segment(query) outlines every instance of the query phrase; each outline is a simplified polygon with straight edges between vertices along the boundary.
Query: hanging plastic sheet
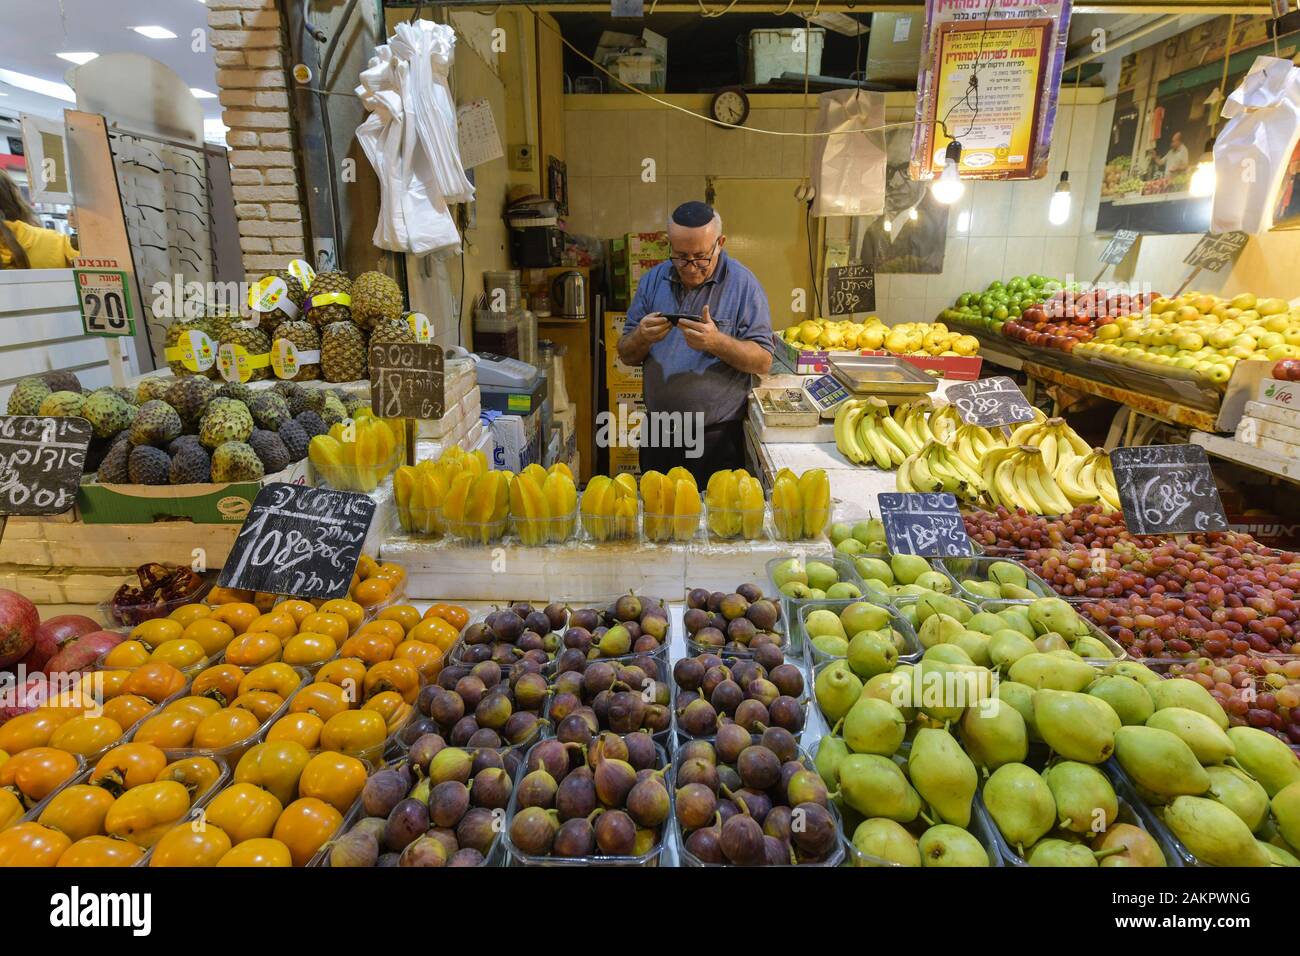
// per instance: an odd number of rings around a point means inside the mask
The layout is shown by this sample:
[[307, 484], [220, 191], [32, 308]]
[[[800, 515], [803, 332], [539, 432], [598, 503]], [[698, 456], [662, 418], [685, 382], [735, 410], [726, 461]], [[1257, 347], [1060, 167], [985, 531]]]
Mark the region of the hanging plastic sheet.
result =
[[816, 137], [812, 168], [813, 184], [816, 190], [812, 212], [816, 216], [856, 216], [880, 214], [884, 210], [886, 156], [882, 132], [866, 133], [849, 131], [880, 128], [884, 123], [884, 95], [854, 89], [823, 93], [818, 98], [819, 110], [816, 132], [836, 134]]

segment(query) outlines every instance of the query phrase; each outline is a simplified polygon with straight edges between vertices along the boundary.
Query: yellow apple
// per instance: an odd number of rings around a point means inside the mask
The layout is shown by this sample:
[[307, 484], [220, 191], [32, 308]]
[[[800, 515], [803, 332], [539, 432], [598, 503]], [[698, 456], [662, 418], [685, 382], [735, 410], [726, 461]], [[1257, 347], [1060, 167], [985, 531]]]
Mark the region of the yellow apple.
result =
[[1260, 315], [1267, 316], [1284, 313], [1288, 310], [1288, 304], [1285, 300], [1278, 298], [1268, 298], [1258, 302], [1256, 308]]
[[1286, 329], [1283, 333], [1284, 341], [1289, 345], [1300, 346], [1300, 327], [1293, 326]]
[[1206, 373], [1207, 377], [1216, 384], [1225, 384], [1231, 377], [1231, 368], [1225, 364], [1215, 364]]
[[1289, 315], [1285, 314], [1274, 314], [1268, 316], [1262, 323], [1269, 332], [1280, 333], [1285, 331], [1291, 325], [1291, 319]]

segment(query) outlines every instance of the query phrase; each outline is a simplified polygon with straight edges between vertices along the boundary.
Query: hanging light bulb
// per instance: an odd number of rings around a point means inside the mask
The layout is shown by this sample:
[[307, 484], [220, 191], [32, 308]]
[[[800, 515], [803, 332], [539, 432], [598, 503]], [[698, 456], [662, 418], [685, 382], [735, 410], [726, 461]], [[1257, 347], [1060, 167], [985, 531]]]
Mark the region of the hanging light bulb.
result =
[[1215, 191], [1216, 183], [1215, 167], [1213, 153], [1214, 139], [1207, 143], [1205, 150], [1194, 171], [1189, 181], [1189, 191], [1192, 196], [1198, 198], [1212, 197]]
[[888, 233], [892, 232], [892, 222], [890, 219], [886, 218], [883, 223], [883, 227], [884, 231]]
[[941, 204], [950, 205], [960, 199], [964, 192], [964, 185], [961, 181], [958, 166], [961, 155], [961, 144], [954, 139], [946, 147], [943, 169], [940, 175], [933, 180], [931, 190], [934, 199]]
[[1071, 209], [1071, 196], [1068, 178], [1068, 172], [1063, 171], [1057, 186], [1050, 201], [1048, 213], [1049, 222], [1054, 225], [1062, 225], [1068, 220]]
[[915, 206], [908, 208], [908, 216], [911, 221], [918, 221], [918, 214], [917, 210]]

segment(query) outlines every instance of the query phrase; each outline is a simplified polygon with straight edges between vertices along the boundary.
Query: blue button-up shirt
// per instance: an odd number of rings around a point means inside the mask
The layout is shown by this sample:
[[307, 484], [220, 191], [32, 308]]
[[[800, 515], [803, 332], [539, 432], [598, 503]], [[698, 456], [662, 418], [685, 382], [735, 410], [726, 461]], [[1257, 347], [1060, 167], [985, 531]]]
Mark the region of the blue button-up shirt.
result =
[[[773, 348], [769, 303], [760, 283], [751, 271], [721, 250], [716, 268], [708, 280], [692, 290], [683, 286], [671, 261], [656, 265], [641, 280], [627, 314], [624, 335], [634, 330], [644, 316], [652, 312], [701, 314], [706, 303], [713, 321], [723, 333], [744, 341], [756, 342], [771, 353]], [[653, 345], [643, 365], [644, 399], [649, 412], [703, 412], [705, 426], [744, 418], [752, 377], [710, 354], [689, 347], [681, 330], [675, 328], [662, 340]]]

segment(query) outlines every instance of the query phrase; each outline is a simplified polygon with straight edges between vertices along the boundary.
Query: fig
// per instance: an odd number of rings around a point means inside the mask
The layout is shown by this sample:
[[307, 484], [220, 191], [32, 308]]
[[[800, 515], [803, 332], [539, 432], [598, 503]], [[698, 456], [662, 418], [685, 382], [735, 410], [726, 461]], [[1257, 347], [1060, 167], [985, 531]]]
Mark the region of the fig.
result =
[[540, 651], [545, 652], [545, 644], [541, 635], [531, 630], [526, 630], [515, 643], [515, 647], [525, 652], [536, 651]]
[[700, 759], [711, 764], [716, 764], [718, 758], [713, 744], [705, 740], [695, 740], [682, 743], [675, 752], [676, 763], [680, 764], [692, 759]]
[[764, 823], [768, 814], [774, 808], [774, 801], [764, 792], [748, 788], [744, 788], [734, 791], [733, 799], [742, 813], [746, 814], [754, 818], [760, 825]]
[[462, 783], [468, 783], [474, 759], [464, 750], [453, 747], [449, 747], [442, 750], [434, 757], [429, 766], [429, 779], [433, 785], [449, 780], [456, 780]]
[[496, 818], [491, 810], [483, 808], [471, 808], [463, 817], [456, 829], [456, 838], [461, 848], [475, 849], [485, 856], [489, 854], [497, 833]]
[[703, 699], [699, 699], [692, 702], [679, 716], [678, 722], [682, 731], [688, 735], [697, 737], [704, 736], [714, 733], [717, 727], [717, 713], [713, 705]]
[[598, 735], [588, 749], [588, 765], [594, 769], [595, 765], [601, 757], [612, 759], [627, 761], [629, 754], [624, 738], [615, 733], [605, 731]]
[[627, 751], [627, 761], [637, 770], [653, 767], [657, 761], [656, 746], [650, 734], [646, 733], [634, 733], [627, 735], [624, 739], [624, 744]]
[[758, 632], [753, 623], [746, 617], [739, 617], [729, 621], [725, 634], [729, 641], [742, 645], [748, 645]]
[[779, 689], [770, 681], [766, 679], [759, 679], [751, 682], [745, 689], [746, 697], [757, 700], [767, 708], [781, 695]]
[[726, 638], [722, 630], [710, 625], [700, 629], [693, 634], [693, 639], [696, 644], [700, 646], [722, 648], [726, 643]]
[[439, 724], [429, 718], [421, 716], [403, 726], [397, 737], [405, 745], [409, 747], [414, 741], [427, 734], [438, 734], [440, 730]]
[[439, 674], [436, 683], [441, 687], [447, 690], [453, 690], [461, 678], [470, 674], [472, 667], [462, 664], [454, 664], [443, 668]]
[[516, 802], [519, 807], [540, 807], [548, 809], [554, 807], [558, 786], [553, 775], [543, 768], [529, 773], [520, 781], [516, 795]]
[[588, 664], [583, 674], [583, 689], [587, 695], [594, 696], [600, 692], [611, 688], [615, 682], [618, 672], [614, 664], [604, 661], [599, 661]]
[[466, 742], [466, 746], [473, 748], [498, 748], [503, 744], [500, 736], [496, 731], [489, 728], [480, 728], [471, 735]]
[[493, 640], [493, 633], [491, 629], [491, 622], [495, 616], [495, 612], [482, 622], [476, 622], [469, 625], [462, 631], [461, 638], [468, 645], [474, 645], [487, 643]]
[[491, 628], [494, 635], [498, 640], [512, 643], [518, 639], [525, 629], [524, 621], [518, 614], [498, 613], [493, 620]]
[[683, 690], [695, 690], [699, 688], [703, 680], [705, 669], [702, 663], [696, 658], [683, 658], [674, 665], [673, 672], [673, 678], [679, 688]]
[[626, 806], [627, 812], [636, 823], [643, 827], [657, 827], [667, 819], [670, 811], [670, 802], [667, 789], [658, 777], [652, 776], [635, 784], [627, 795]]
[[527, 615], [524, 620], [524, 626], [527, 631], [531, 631], [539, 635], [544, 635], [549, 633], [552, 628], [550, 619], [545, 612], [534, 610]]
[[485, 865], [485, 858], [481, 852], [472, 848], [466, 848], [457, 851], [449, 858], [446, 865], [450, 867], [477, 867]]
[[775, 806], [767, 815], [763, 824], [764, 835], [772, 836], [789, 843], [791, 839], [792, 819], [792, 812], [789, 806]]
[[614, 696], [614, 691], [610, 690], [603, 690], [596, 694], [591, 701], [590, 707], [596, 718], [598, 726], [604, 726], [608, 720], [608, 708]]
[[378, 817], [387, 817], [393, 809], [406, 795], [408, 788], [400, 774], [390, 768], [374, 773], [366, 782], [362, 791], [362, 804], [364, 812], [369, 816]]
[[590, 631], [599, 626], [599, 615], [594, 609], [586, 608], [574, 611], [570, 613], [569, 621], [570, 629], [577, 627]]
[[750, 745], [740, 755], [736, 764], [736, 768], [745, 786], [757, 790], [764, 790], [777, 784], [780, 779], [781, 762], [776, 753], [766, 747], [758, 745]]
[[750, 581], [739, 586], [735, 589], [735, 593], [742, 597], [751, 604], [758, 601], [763, 597], [761, 589]]
[[784, 665], [784, 655], [779, 644], [759, 640], [757, 634], [755, 640], [751, 641], [750, 648], [754, 660], [769, 672], [769, 679], [773, 679], [770, 674]]
[[730, 668], [722, 664], [717, 664], [707, 667], [698, 689], [705, 698], [711, 698], [714, 691], [721, 683], [732, 679]]
[[571, 743], [585, 746], [589, 744], [593, 736], [593, 730], [591, 724], [582, 713], [576, 712], [565, 717], [558, 725], [556, 729], [556, 739], [562, 743]]
[[742, 788], [743, 784], [738, 773], [733, 766], [723, 764], [718, 766], [718, 773], [719, 789], [724, 789], [733, 792]]
[[417, 696], [416, 703], [416, 708], [421, 715], [430, 716], [431, 710], [433, 705], [433, 701], [446, 690], [436, 683], [431, 683], [422, 688]]
[[799, 702], [792, 697], [780, 696], [768, 708], [770, 727], [780, 728], [792, 733], [796, 733], [802, 730], [804, 723], [804, 716], [803, 709]]
[[710, 595], [707, 589], [697, 588], [689, 591], [687, 595], [687, 606], [691, 609], [703, 609], [707, 608]]
[[543, 612], [547, 618], [550, 629], [555, 631], [559, 631], [563, 629], [568, 619], [569, 613], [568, 608], [561, 604], [553, 602], [546, 607]]
[[825, 807], [816, 803], [800, 803], [792, 809], [792, 842], [805, 856], [818, 858], [826, 856], [834, 849], [838, 839], [838, 831], [830, 811]]
[[792, 851], [788, 843], [776, 837], [765, 834], [763, 838], [764, 846], [765, 864], [769, 866], [780, 866], [791, 865], [795, 862]]
[[598, 802], [596, 790], [592, 778], [588, 775], [576, 771], [569, 774], [560, 782], [555, 797], [555, 805], [560, 821], [566, 821], [576, 818], [586, 818], [596, 809]]
[[504, 809], [509, 801], [512, 785], [509, 775], [501, 768], [486, 768], [474, 777], [469, 793], [473, 806], [491, 809]]
[[593, 778], [598, 799], [607, 806], [612, 807], [622, 806], [636, 781], [636, 771], [626, 761], [611, 759], [601, 759], [593, 770]]
[[331, 846], [328, 859], [330, 868], [356, 867], [370, 868], [375, 866], [379, 855], [379, 845], [374, 836], [367, 832], [355, 829], [335, 840]]
[[500, 665], [494, 661], [486, 661], [476, 664], [471, 671], [471, 675], [478, 678], [483, 684], [485, 689], [495, 688], [501, 682], [502, 672]]
[[594, 830], [597, 847], [605, 854], [612, 856], [630, 856], [634, 854], [636, 842], [636, 826], [628, 814], [620, 810], [610, 810], [598, 815], [594, 825]]
[[459, 680], [455, 687], [455, 692], [463, 701], [467, 711], [476, 708], [486, 690], [486, 686], [482, 679], [472, 673]]
[[745, 699], [737, 708], [733, 718], [737, 725], [752, 733], [761, 732], [766, 726], [767, 722], [770, 718], [767, 707], [759, 701], [752, 699]]
[[470, 791], [466, 785], [457, 781], [446, 781], [433, 787], [430, 792], [428, 802], [428, 815], [434, 825], [440, 827], [453, 827], [458, 823], [469, 807]]
[[422, 835], [429, 827], [430, 823], [426, 804], [414, 798], [404, 798], [396, 804], [388, 816], [384, 838], [384, 847], [391, 852], [399, 852]]
[[654, 734], [666, 731], [671, 727], [671, 714], [668, 708], [661, 704], [651, 704], [646, 706], [643, 721], [642, 729], [647, 730]]
[[793, 775], [787, 784], [785, 790], [788, 802], [793, 806], [808, 803], [813, 803], [823, 807], [827, 806], [829, 798], [827, 788], [820, 775], [815, 771], [803, 769]]
[[741, 814], [730, 818], [721, 827], [720, 846], [723, 854], [730, 863], [740, 866], [760, 866], [765, 860], [764, 835], [760, 825], [751, 817]]
[[440, 735], [432, 733], [427, 733], [420, 736], [412, 745], [408, 754], [408, 758], [412, 764], [419, 767], [423, 775], [427, 776], [429, 764], [436, 755], [446, 747], [446, 743]]
[[466, 716], [460, 720], [452, 727], [448, 737], [449, 742], [454, 746], [459, 747], [465, 746], [473, 735], [479, 728], [477, 721], [473, 716]]
[[769, 671], [768, 679], [776, 686], [780, 695], [798, 698], [803, 694], [804, 682], [802, 674], [798, 667], [792, 664], [783, 663]]
[[524, 809], [516, 814], [510, 825], [509, 836], [512, 844], [524, 854], [536, 856], [549, 855], [558, 826], [554, 812], [534, 806]]
[[781, 763], [797, 760], [799, 755], [797, 739], [789, 731], [779, 727], [772, 727], [764, 730], [760, 741], [761, 746], [771, 751]]
[[350, 832], [361, 832], [368, 833], [375, 839], [377, 844], [382, 845], [383, 838], [387, 822], [385, 817], [364, 817], [357, 821]]
[[678, 767], [676, 778], [678, 784], [682, 786], [693, 783], [702, 784], [715, 793], [719, 790], [719, 771], [716, 765], [699, 758], [694, 758], [684, 762]]
[[718, 727], [716, 741], [717, 759], [721, 762], [727, 764], [735, 764], [743, 750], [750, 746], [752, 742], [752, 737], [750, 732], [736, 723], [727, 722], [722, 724]]
[[542, 722], [535, 713], [528, 711], [519, 711], [511, 715], [499, 732], [509, 744], [516, 745], [529, 742], [539, 735]]
[[380, 855], [376, 863], [376, 868], [397, 867], [400, 861], [400, 854], [395, 852], [389, 852]]
[[707, 864], [721, 865], [727, 862], [721, 848], [721, 825], [715, 825], [697, 829], [688, 836], [684, 843], [684, 848], [701, 862]]
[[548, 689], [546, 680], [540, 673], [528, 673], [520, 676], [513, 686], [514, 699], [517, 706], [520, 710], [539, 711], [546, 699]]
[[581, 678], [586, 664], [586, 657], [585, 648], [571, 647], [557, 655], [556, 662], [557, 675], [575, 673]]
[[426, 836], [422, 836], [406, 846], [401, 852], [398, 865], [402, 867], [443, 867], [447, 861], [447, 856], [445, 848], [441, 842], [434, 838]]
[[471, 777], [477, 777], [479, 773], [490, 768], [505, 769], [505, 761], [498, 751], [490, 749], [479, 749], [474, 753], [471, 768]]
[[619, 622], [631, 622], [639, 618], [642, 612], [642, 601], [634, 594], [629, 594], [621, 597], [614, 603], [613, 616]]
[[494, 730], [498, 730], [503, 727], [513, 712], [513, 708], [510, 699], [506, 693], [495, 690], [484, 695], [475, 709], [475, 718], [481, 728], [488, 728]]
[[596, 837], [592, 824], [584, 817], [576, 817], [565, 820], [556, 832], [551, 851], [555, 857], [574, 858], [591, 856], [596, 851]]
[[437, 839], [442, 843], [448, 857], [449, 857], [459, 850], [459, 844], [454, 829], [443, 827], [436, 827], [426, 831], [426, 836]]
[[689, 783], [677, 789], [675, 797], [675, 813], [679, 824], [685, 832], [705, 826], [714, 820], [717, 809], [717, 799], [713, 791], [702, 783]]
[[644, 635], [634, 640], [631, 650], [635, 653], [642, 653], [653, 652], [661, 646], [660, 641], [652, 636], [648, 635]]
[[565, 692], [557, 694], [552, 698], [549, 713], [549, 720], [557, 725], [579, 707], [582, 706], [580, 698], [572, 693]]
[[520, 651], [512, 645], [508, 644], [499, 644], [495, 645], [489, 658], [490, 660], [503, 666], [512, 666], [521, 655]]
[[640, 694], [630, 691], [624, 691], [615, 694], [610, 702], [607, 719], [608, 726], [616, 733], [622, 734], [636, 732], [642, 725], [646, 705]]

